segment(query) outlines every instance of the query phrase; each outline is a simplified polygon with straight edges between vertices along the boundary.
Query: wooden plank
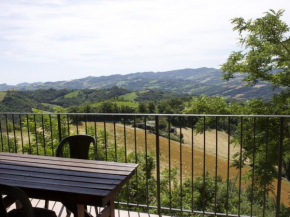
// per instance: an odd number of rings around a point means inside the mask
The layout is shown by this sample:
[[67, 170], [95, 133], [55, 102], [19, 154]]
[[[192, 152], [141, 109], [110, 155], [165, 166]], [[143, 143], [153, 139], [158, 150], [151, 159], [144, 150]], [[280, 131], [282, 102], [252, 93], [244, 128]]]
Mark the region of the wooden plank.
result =
[[36, 183], [51, 184], [55, 185], [64, 186], [79, 187], [84, 188], [97, 189], [112, 190], [117, 186], [115, 185], [111, 185], [99, 184], [80, 182], [70, 181], [56, 180], [47, 178], [47, 179], [42, 178], [38, 178], [27, 176], [16, 175], [2, 174], [1, 177], [1, 179], [13, 180], [21, 180], [27, 182]]
[[38, 163], [36, 164], [32, 162], [23, 162], [12, 159], [7, 159], [9, 160], [4, 159], [0, 159], [0, 163], [16, 165], [21, 165], [30, 166], [38, 168], [45, 168], [58, 169], [74, 171], [78, 171], [94, 173], [107, 174], [116, 175], [120, 175], [125, 176], [129, 174], [131, 172], [127, 171], [120, 171], [101, 169], [96, 169], [79, 167], [63, 166], [61, 164], [57, 165], [53, 165], [48, 163], [46, 164], [42, 164]]
[[40, 191], [55, 191], [57, 195], [57, 192], [67, 193], [71, 193], [85, 195], [89, 195], [96, 196], [96, 195], [104, 197], [108, 195], [111, 192], [108, 190], [92, 189], [76, 187], [64, 186], [60, 186], [52, 184], [46, 185], [48, 184], [26, 182], [26, 181], [21, 180], [12, 180], [4, 179], [0, 176], [0, 183], [3, 184], [8, 184], [21, 188], [25, 188], [34, 189]]
[[95, 164], [91, 164], [87, 163], [90, 161], [86, 160], [84, 161], [86, 162], [69, 162], [63, 161], [63, 158], [56, 160], [47, 159], [27, 158], [20, 158], [17, 156], [0, 156], [0, 160], [14, 161], [19, 162], [30, 162], [40, 164], [60, 165], [63, 166], [80, 167], [84, 168], [101, 169], [116, 171], [129, 171], [129, 173], [132, 169], [129, 167], [123, 167], [123, 165], [113, 165]]
[[15, 156], [19, 158], [26, 158], [43, 159], [47, 159], [53, 161], [58, 161], [60, 158], [62, 161], [71, 162], [79, 162], [83, 163], [85, 161], [89, 163], [90, 164], [108, 165], [115, 165], [123, 167], [135, 168], [139, 165], [138, 164], [128, 163], [112, 162], [106, 161], [88, 160], [79, 159], [69, 158], [62, 158], [58, 157], [46, 156], [33, 155], [17, 153], [11, 153], [2, 152], [0, 153], [0, 157], [3, 156]]
[[102, 184], [115, 185], [120, 184], [120, 181], [116, 180], [108, 179], [99, 179], [87, 177], [83, 177], [75, 176], [73, 177], [68, 175], [52, 174], [27, 171], [15, 170], [5, 169], [1, 168], [0, 173], [1, 174], [20, 175], [32, 177], [43, 178], [47, 178], [59, 180], [67, 180], [69, 181], [73, 179], [73, 181], [83, 182], [90, 183]]
[[79, 171], [72, 171], [56, 169], [43, 168], [39, 167], [23, 166], [20, 164], [14, 164], [12, 163], [8, 164], [4, 164], [3, 162], [1, 163], [0, 164], [0, 168], [15, 170], [27, 171], [36, 172], [42, 173], [53, 174], [67, 175], [77, 177], [88, 177], [102, 179], [122, 180], [126, 177], [123, 176], [117, 175], [104, 174], [96, 173], [85, 172]]

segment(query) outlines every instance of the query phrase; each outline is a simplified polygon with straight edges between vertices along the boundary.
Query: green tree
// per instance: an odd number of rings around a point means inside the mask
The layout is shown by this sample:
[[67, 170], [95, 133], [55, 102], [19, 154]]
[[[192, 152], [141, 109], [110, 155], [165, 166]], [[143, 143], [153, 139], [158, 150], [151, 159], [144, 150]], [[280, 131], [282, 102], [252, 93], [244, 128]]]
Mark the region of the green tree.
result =
[[[289, 27], [281, 18], [285, 10], [280, 10], [276, 12], [270, 9], [263, 17], [253, 20], [251, 19], [247, 21], [242, 17], [232, 19], [234, 26], [233, 30], [238, 32], [240, 36], [239, 43], [243, 49], [237, 52], [233, 52], [221, 67], [223, 75], [223, 79], [228, 80], [235, 77], [236, 74], [241, 73], [245, 75], [243, 81], [253, 86], [259, 82], [265, 82], [270, 84], [275, 88], [281, 87], [283, 90], [280, 94], [275, 96], [270, 102], [266, 103], [259, 100], [252, 100], [248, 102], [248, 105], [240, 110], [248, 114], [289, 114], [290, 84], [290, 46]], [[263, 119], [256, 120], [252, 118], [245, 118], [243, 126], [243, 164], [248, 158], [251, 162], [252, 168], [255, 168], [254, 187], [257, 192], [262, 192], [265, 186], [268, 193], [274, 190], [272, 183], [277, 176], [277, 171], [279, 136], [279, 126], [280, 122], [279, 118]], [[290, 177], [290, 154], [288, 149], [284, 148], [283, 159], [283, 168], [286, 177]], [[284, 146], [289, 147], [289, 129], [285, 127], [284, 134]], [[238, 135], [241, 128], [241, 122], [237, 126], [238, 131], [233, 140], [234, 143], [239, 144], [241, 140]], [[240, 156], [236, 155], [236, 159], [235, 166], [238, 168], [244, 166], [240, 164]], [[253, 169], [246, 174], [247, 179], [251, 179]], [[269, 145], [269, 149], [266, 151], [266, 141]], [[269, 129], [267, 141], [265, 140], [268, 128]], [[268, 150], [268, 163], [265, 159]], [[289, 124], [288, 120], [285, 120], [285, 126]], [[257, 135], [253, 138], [253, 132]]]
[[138, 106], [138, 111], [141, 113], [147, 113], [148, 111], [146, 104], [147, 103], [141, 102], [140, 102]]
[[153, 101], [149, 101], [147, 104], [149, 114], [150, 113], [155, 113], [156, 108], [154, 102]]
[[276, 12], [271, 10], [265, 13], [265, 16], [253, 20], [251, 19], [247, 21], [243, 18], [235, 18], [231, 21], [234, 25], [233, 31], [238, 31], [240, 36], [239, 43], [244, 49], [242, 51], [234, 52], [228, 58], [227, 62], [222, 65], [221, 69], [223, 73], [223, 78], [227, 80], [233, 78], [235, 74], [240, 73], [246, 74], [243, 80], [250, 84], [255, 84], [260, 81], [265, 81], [276, 87], [281, 87], [290, 88], [290, 46], [289, 27], [285, 22], [281, 20], [284, 10], [280, 10]]

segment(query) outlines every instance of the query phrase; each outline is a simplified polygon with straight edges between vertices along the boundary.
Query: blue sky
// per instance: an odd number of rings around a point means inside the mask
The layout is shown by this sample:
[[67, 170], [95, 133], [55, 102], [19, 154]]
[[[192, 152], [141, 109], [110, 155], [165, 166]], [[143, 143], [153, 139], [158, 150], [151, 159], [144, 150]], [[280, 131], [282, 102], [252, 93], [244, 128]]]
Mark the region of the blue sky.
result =
[[219, 68], [233, 50], [239, 50], [237, 43], [238, 34], [232, 31], [232, 26], [230, 19], [241, 16], [247, 19], [261, 17], [265, 11], [272, 10], [285, 9], [283, 20], [290, 24], [290, 0], [218, 0], [125, 0], [0, 0], [0, 83], [15, 84], [23, 82], [28, 82], [68, 80], [90, 76], [95, 76], [150, 71], [163, 71], [186, 68], [211, 67]]

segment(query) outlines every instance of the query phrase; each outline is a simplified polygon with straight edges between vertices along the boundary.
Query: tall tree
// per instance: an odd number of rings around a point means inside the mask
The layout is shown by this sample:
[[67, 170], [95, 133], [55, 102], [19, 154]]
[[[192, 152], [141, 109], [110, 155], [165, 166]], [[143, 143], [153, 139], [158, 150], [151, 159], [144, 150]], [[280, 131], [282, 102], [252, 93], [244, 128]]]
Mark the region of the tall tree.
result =
[[[285, 89], [279, 96], [275, 96], [271, 102], [267, 103], [257, 100], [253, 100], [244, 111], [248, 114], [285, 114], [289, 114], [290, 84], [290, 46], [289, 27], [281, 18], [285, 10], [280, 10], [276, 12], [270, 9], [263, 17], [252, 20], [245, 21], [242, 17], [232, 19], [234, 26], [233, 30], [238, 31], [240, 36], [239, 43], [242, 46], [243, 50], [231, 54], [226, 62], [221, 67], [224, 79], [227, 80], [234, 78], [235, 74], [240, 73], [245, 74], [244, 81], [254, 86], [257, 82], [262, 81], [269, 83], [274, 87], [281, 87]], [[252, 177], [258, 190], [263, 190], [264, 186], [269, 191], [274, 191], [273, 182], [277, 176], [278, 154], [279, 129], [280, 119], [276, 118], [269, 119], [263, 118], [257, 120], [250, 118], [244, 118], [244, 124], [238, 123], [238, 132], [243, 125], [243, 162], [249, 159], [253, 168], [255, 168], [255, 173], [248, 173], [250, 180]], [[283, 158], [283, 169], [286, 177], [290, 176], [290, 153], [288, 149], [284, 147]], [[288, 148], [289, 142], [288, 138], [290, 134], [289, 130], [285, 126], [284, 133], [284, 146]], [[244, 166], [239, 164], [240, 160], [240, 156], [236, 155], [236, 160], [235, 164], [238, 168]], [[234, 143], [239, 144], [241, 140], [238, 136], [234, 136]], [[259, 136], [252, 137], [254, 131], [259, 132]], [[288, 125], [289, 121], [285, 120], [284, 126]], [[266, 143], [270, 144], [267, 152]], [[267, 156], [269, 160], [266, 162]], [[240, 135], [240, 132], [235, 135]], [[267, 142], [265, 139], [267, 135]]]
[[222, 66], [221, 69], [223, 73], [223, 79], [228, 80], [234, 77], [236, 73], [241, 73], [246, 74], [243, 81], [253, 85], [259, 81], [263, 81], [267, 82], [275, 87], [284, 87], [288, 89], [290, 88], [290, 46], [289, 27], [285, 22], [281, 20], [284, 10], [279, 10], [276, 12], [273, 10], [269, 10], [263, 17], [253, 20], [251, 19], [247, 21], [243, 18], [235, 18], [231, 21], [234, 25], [233, 31], [238, 31], [240, 36], [239, 43], [243, 49], [243, 50], [237, 52], [233, 52]]

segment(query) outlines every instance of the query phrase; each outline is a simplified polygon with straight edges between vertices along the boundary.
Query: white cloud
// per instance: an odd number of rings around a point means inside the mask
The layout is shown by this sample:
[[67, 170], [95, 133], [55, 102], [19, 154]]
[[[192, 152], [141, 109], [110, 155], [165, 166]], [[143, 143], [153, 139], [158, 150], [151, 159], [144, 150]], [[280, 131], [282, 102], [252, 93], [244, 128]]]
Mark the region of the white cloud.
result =
[[21, 0], [15, 1], [1, 0], [0, 8], [0, 82], [15, 83], [26, 81], [66, 80], [68, 76], [73, 79], [91, 75], [102, 75], [140, 71], [160, 71], [190, 67], [217, 67], [224, 62], [232, 50], [237, 50], [236, 39], [238, 35], [232, 31], [231, 18], [241, 16], [249, 19], [262, 16], [264, 12], [271, 8], [277, 10], [281, 8], [286, 9], [284, 20], [290, 20], [290, 4], [285, 0], [270, 1], [254, 0], [235, 1], [229, 0], [209, 0], [205, 1], [195, 0], [127, 0], [71, 1], [67, 0], [41, 1]]

